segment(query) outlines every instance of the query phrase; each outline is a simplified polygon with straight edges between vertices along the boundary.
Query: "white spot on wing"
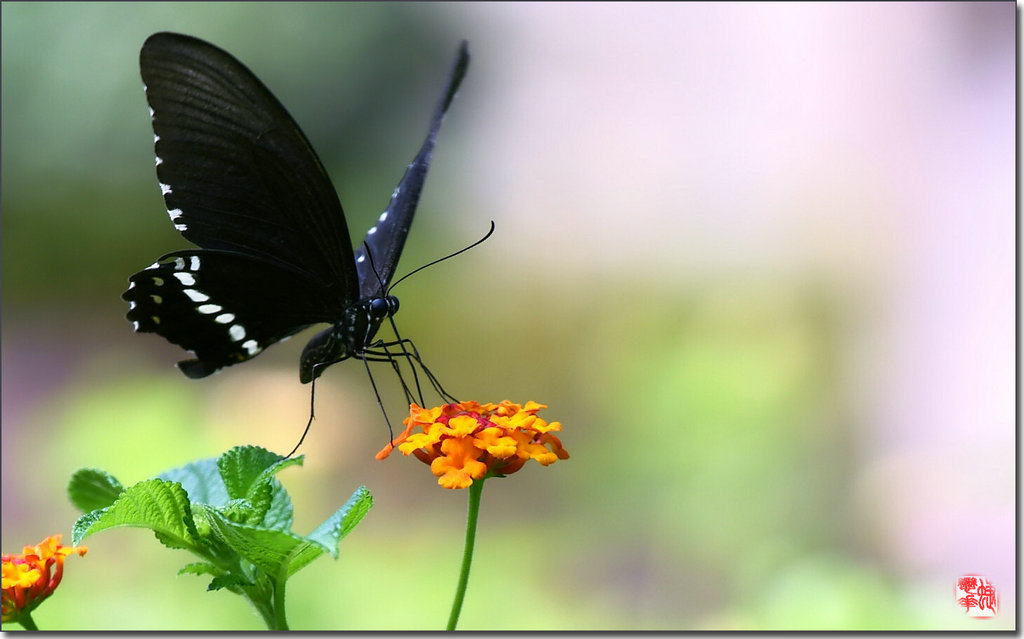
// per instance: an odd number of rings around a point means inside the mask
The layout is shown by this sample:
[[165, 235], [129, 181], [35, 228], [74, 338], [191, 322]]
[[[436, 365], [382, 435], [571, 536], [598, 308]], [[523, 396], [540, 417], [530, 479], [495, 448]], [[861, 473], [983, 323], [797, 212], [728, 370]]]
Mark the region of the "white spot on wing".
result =
[[147, 266], [145, 270], [155, 269], [160, 267], [160, 266], [159, 262], [155, 262], [148, 267]]
[[232, 340], [237, 342], [241, 340], [245, 337], [246, 333], [244, 327], [238, 324], [233, 324], [229, 329], [229, 334]]
[[235, 315], [232, 313], [224, 313], [217, 316], [214, 320], [215, 322], [223, 324], [229, 324], [235, 319]]
[[211, 314], [218, 313], [223, 310], [223, 307], [215, 304], [205, 304], [197, 307], [198, 312], [204, 314]]
[[183, 289], [183, 293], [189, 297], [192, 301], [197, 302], [204, 302], [209, 300], [211, 298], [209, 296], [201, 292], [194, 289]]
[[139, 322], [137, 321], [133, 321], [132, 323], [135, 331], [138, 332], [139, 330]]
[[171, 209], [173, 210], [168, 210], [168, 214], [171, 220], [174, 224], [174, 228], [180, 232], [187, 230], [187, 225], [183, 223], [178, 223], [177, 220], [184, 214], [180, 209]]
[[[185, 265], [184, 259], [180, 257], [176, 257], [174, 261], [174, 268], [176, 271], [184, 269]], [[192, 282], [182, 282], [188, 285], [194, 283], [194, 279]]]
[[160, 139], [159, 135], [155, 134], [154, 135], [154, 144], [156, 144]]
[[246, 341], [241, 346], [246, 350], [249, 355], [254, 355], [259, 352], [260, 348], [255, 340], [250, 339]]
[[170, 186], [163, 183], [159, 183], [161, 189], [162, 195], [166, 196], [166, 195], [171, 193], [172, 191], [171, 187]]
[[194, 285], [196, 281], [193, 275], [189, 273], [176, 272], [172, 274], [185, 286], [190, 286]]
[[388, 217], [388, 213], [389, 212], [385, 211], [379, 216], [378, 221], [379, 223], [383, 223]]
[[161, 164], [162, 164], [163, 160], [158, 156], [156, 156], [155, 159], [155, 165], [158, 166]]
[[190, 271], [198, 271], [200, 264], [200, 258], [197, 256], [191, 256]]
[[356, 261], [357, 263], [361, 263], [365, 261], [365, 255], [361, 254], [357, 257]]
[[377, 230], [376, 226], [373, 227], [372, 227], [367, 231], [367, 235], [371, 235], [375, 234]]

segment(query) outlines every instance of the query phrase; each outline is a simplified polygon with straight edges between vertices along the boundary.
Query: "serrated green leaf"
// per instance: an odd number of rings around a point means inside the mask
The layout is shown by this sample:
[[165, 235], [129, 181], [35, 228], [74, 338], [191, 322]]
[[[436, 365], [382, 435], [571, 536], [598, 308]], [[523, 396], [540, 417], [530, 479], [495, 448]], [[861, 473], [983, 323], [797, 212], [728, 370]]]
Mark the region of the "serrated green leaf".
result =
[[199, 542], [192, 518], [189, 496], [180, 484], [158, 479], [142, 481], [124, 490], [111, 506], [85, 515], [76, 522], [73, 532], [73, 538], [76, 545], [88, 536], [106, 529], [122, 527], [139, 527], [152, 529], [162, 543], [174, 548], [194, 548]]
[[264, 515], [262, 525], [267, 528], [287, 531], [290, 530], [293, 523], [293, 507], [289, 495], [277, 479], [275, 479], [270, 483], [273, 488], [271, 503]]
[[340, 540], [346, 536], [365, 516], [373, 505], [372, 495], [364, 485], [357, 489], [343, 506], [307, 536], [308, 540], [316, 542], [327, 549], [333, 558], [337, 559]]
[[246, 499], [232, 499], [226, 505], [214, 509], [229, 520], [236, 523], [252, 523], [254, 516], [254, 510], [250, 502]]
[[83, 468], [75, 472], [70, 479], [67, 488], [68, 496], [73, 505], [84, 513], [108, 507], [112, 504], [124, 489], [120, 482], [106, 471], [90, 468]]
[[104, 515], [107, 509], [103, 508], [85, 514], [78, 518], [74, 524], [72, 530], [72, 541], [73, 545], [79, 545], [86, 533], [93, 525], [98, 520]]
[[179, 483], [188, 494], [191, 501], [214, 506], [225, 506], [230, 500], [227, 490], [221, 477], [216, 459], [210, 458], [189, 463], [184, 466], [161, 473], [157, 478]]
[[[264, 526], [282, 530], [290, 528], [292, 520], [292, 508], [290, 500], [284, 488], [273, 475], [289, 465], [302, 465], [304, 457], [286, 458], [256, 446], [235, 447], [222, 455], [217, 461], [221, 477], [231, 498], [243, 498], [248, 499], [253, 509], [253, 515], [247, 518], [245, 523], [258, 524], [262, 522]], [[233, 521], [241, 521], [233, 517]]]
[[254, 585], [251, 582], [233, 574], [226, 574], [215, 577], [211, 581], [207, 588], [208, 591], [213, 591], [225, 588], [235, 591], [238, 587]]
[[288, 576], [329, 550], [316, 541], [304, 539], [290, 532], [246, 525], [232, 522], [215, 511], [209, 511], [208, 516], [214, 537], [220, 542], [229, 546], [238, 554], [268, 574]]
[[252, 498], [252, 491], [260, 484], [287, 465], [302, 464], [302, 457], [294, 458], [286, 458], [256, 446], [241, 446], [230, 449], [218, 458], [217, 463], [223, 481], [231, 498]]
[[186, 565], [179, 570], [177, 574], [179, 576], [187, 574], [202, 575], [211, 575], [215, 576], [219, 575], [222, 571], [212, 564], [208, 562], [195, 562]]
[[246, 523], [250, 523], [256, 525], [262, 522], [272, 503], [275, 488], [279, 491], [283, 490], [283, 486], [278, 481], [271, 477], [268, 481], [262, 481], [255, 484], [250, 492], [250, 496], [247, 501], [251, 504], [252, 512], [252, 517]]
[[338, 541], [348, 535], [361, 521], [373, 506], [373, 498], [369, 490], [365, 486], [361, 486], [353, 492], [353, 494], [340, 510], [344, 512], [342, 528]]

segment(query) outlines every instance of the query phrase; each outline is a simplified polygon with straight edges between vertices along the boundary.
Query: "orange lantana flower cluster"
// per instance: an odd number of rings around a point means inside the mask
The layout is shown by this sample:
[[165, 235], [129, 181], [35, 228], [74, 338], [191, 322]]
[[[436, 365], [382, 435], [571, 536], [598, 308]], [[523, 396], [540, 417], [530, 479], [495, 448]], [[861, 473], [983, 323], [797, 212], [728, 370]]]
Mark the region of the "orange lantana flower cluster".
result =
[[[546, 466], [560, 459], [568, 459], [569, 455], [553, 432], [562, 430], [559, 422], [546, 422], [536, 414], [547, 406], [531, 401], [522, 406], [506, 400], [498, 404], [468, 401], [424, 409], [413, 403], [410, 407], [410, 416], [403, 421], [407, 427], [396, 439], [377, 454], [377, 459], [385, 459], [396, 446], [405, 455], [413, 455], [430, 466], [440, 485], [449, 489], [465, 488], [488, 475], [506, 475], [516, 472], [531, 458]], [[423, 431], [413, 434], [413, 430], [418, 427]]]
[[[68, 547], [60, 545], [61, 533], [47, 538], [35, 546], [25, 546], [21, 554], [2, 554], [2, 622], [17, 621], [19, 616], [29, 613], [45, 599], [51, 595], [62, 580], [64, 559], [73, 552], [83, 556], [87, 551], [86, 546]], [[55, 566], [55, 570], [51, 577], [51, 569]]]

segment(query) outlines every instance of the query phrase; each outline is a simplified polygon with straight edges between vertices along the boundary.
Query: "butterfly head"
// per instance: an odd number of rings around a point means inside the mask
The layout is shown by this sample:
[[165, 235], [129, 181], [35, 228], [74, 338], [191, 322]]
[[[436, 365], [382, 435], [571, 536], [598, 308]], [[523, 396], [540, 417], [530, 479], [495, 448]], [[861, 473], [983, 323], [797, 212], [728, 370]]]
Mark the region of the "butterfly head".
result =
[[382, 322], [385, 318], [394, 316], [397, 312], [399, 308], [399, 302], [396, 296], [388, 295], [389, 296], [375, 298], [369, 301], [368, 308], [368, 314], [371, 321]]

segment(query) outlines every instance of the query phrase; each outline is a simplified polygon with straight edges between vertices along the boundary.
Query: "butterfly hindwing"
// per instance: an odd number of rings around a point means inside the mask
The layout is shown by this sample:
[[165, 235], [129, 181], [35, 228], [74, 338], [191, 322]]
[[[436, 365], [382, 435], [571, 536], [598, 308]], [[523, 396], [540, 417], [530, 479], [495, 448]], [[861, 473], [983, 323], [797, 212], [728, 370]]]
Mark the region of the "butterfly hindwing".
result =
[[359, 278], [360, 297], [367, 298], [382, 295], [381, 282], [386, 288], [392, 278], [406, 238], [409, 232], [430, 163], [437, 135], [445, 115], [466, 73], [469, 64], [468, 45], [462, 41], [444, 91], [432, 117], [428, 134], [419, 152], [407, 168], [400, 182], [394, 191], [387, 207], [365, 236], [364, 241], [371, 251], [372, 264], [366, 257], [364, 244], [356, 247], [355, 257]]
[[311, 145], [284, 107], [246, 67], [225, 51], [203, 41], [179, 34], [159, 33], [148, 38], [140, 53], [140, 66], [153, 121], [158, 177], [171, 220], [184, 237], [202, 248], [233, 251], [291, 265], [332, 286], [345, 302], [356, 301], [358, 288], [351, 243], [339, 198]]
[[187, 250], [172, 253], [131, 277], [129, 288], [123, 296], [132, 305], [127, 317], [140, 332], [155, 332], [169, 341], [194, 352], [197, 359], [180, 362], [179, 367], [190, 377], [203, 377], [221, 368], [250, 359], [272, 344], [313, 323], [331, 321], [342, 313], [340, 308], [325, 314], [319, 301], [325, 293], [302, 273], [240, 253], [206, 250]]

